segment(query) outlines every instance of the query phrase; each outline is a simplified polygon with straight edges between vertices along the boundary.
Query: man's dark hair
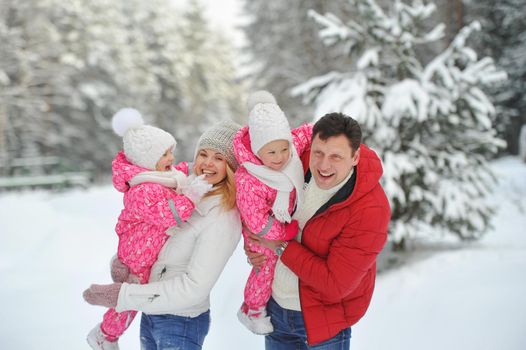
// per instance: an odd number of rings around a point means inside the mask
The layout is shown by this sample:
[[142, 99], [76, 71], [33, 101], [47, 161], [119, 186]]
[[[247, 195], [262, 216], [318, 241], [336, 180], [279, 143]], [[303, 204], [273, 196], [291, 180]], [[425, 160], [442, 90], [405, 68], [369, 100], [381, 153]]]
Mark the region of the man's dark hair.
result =
[[352, 118], [341, 113], [333, 113], [328, 113], [321, 118], [314, 124], [312, 138], [313, 140], [317, 134], [319, 138], [324, 141], [333, 136], [345, 135], [349, 141], [353, 153], [358, 150], [362, 139], [362, 131], [357, 121]]

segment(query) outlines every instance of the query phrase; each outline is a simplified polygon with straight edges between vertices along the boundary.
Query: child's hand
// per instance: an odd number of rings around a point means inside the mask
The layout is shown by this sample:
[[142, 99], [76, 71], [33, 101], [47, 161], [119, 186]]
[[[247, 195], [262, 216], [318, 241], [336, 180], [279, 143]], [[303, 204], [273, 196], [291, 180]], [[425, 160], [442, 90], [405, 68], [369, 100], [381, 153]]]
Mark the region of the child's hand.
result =
[[190, 181], [186, 184], [179, 184], [179, 191], [188, 198], [195, 204], [199, 202], [206, 193], [212, 189], [212, 185], [207, 182], [204, 178], [204, 174], [196, 177], [191, 176], [187, 179]]
[[99, 285], [93, 284], [87, 289], [83, 292], [83, 296], [84, 300], [90, 304], [104, 306], [109, 308], [113, 308], [117, 306], [118, 297], [122, 283], [115, 283], [107, 285]]

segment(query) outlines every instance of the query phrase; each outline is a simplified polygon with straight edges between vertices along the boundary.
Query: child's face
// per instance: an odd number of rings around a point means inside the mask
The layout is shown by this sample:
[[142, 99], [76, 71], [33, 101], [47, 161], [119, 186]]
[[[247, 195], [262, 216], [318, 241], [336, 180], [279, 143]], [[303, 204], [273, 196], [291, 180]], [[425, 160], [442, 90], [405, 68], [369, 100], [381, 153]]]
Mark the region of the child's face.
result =
[[290, 157], [290, 148], [289, 141], [285, 140], [276, 140], [266, 144], [259, 150], [257, 154], [259, 158], [265, 166], [277, 171], [281, 170], [288, 161]]
[[226, 158], [220, 153], [214, 150], [210, 149], [200, 149], [195, 159], [194, 166], [194, 173], [198, 175], [205, 175], [205, 180], [210, 184], [215, 185], [224, 180], [227, 174], [226, 170], [227, 166]]
[[173, 147], [170, 147], [170, 148], [166, 150], [157, 163], [156, 166], [155, 170], [160, 171], [170, 171], [175, 160], [175, 158], [173, 154]]

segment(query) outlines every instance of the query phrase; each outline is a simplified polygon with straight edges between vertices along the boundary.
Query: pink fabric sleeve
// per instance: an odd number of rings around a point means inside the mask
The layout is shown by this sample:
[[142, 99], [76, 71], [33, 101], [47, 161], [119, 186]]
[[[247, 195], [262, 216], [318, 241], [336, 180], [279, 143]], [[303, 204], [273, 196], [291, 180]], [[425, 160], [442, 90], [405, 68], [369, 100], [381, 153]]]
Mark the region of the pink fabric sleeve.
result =
[[312, 141], [312, 134], [313, 124], [304, 124], [296, 128], [291, 131], [293, 138], [293, 142], [300, 158], [303, 154], [309, 147]]
[[251, 232], [270, 240], [283, 239], [284, 235], [284, 224], [275, 219], [271, 214], [271, 208], [267, 202], [266, 198], [269, 193], [269, 189], [263, 184], [252, 176], [243, 168], [239, 168], [236, 174], [236, 195], [237, 205], [242, 219], [245, 225]]
[[162, 187], [161, 185], [145, 183], [133, 187], [130, 191], [130, 200], [134, 202], [134, 210], [138, 216], [143, 218], [143, 221], [152, 225], [161, 226], [168, 228], [185, 222], [191, 215], [194, 208], [194, 204], [189, 199], [183, 195], [178, 194], [174, 191], [170, 189]]

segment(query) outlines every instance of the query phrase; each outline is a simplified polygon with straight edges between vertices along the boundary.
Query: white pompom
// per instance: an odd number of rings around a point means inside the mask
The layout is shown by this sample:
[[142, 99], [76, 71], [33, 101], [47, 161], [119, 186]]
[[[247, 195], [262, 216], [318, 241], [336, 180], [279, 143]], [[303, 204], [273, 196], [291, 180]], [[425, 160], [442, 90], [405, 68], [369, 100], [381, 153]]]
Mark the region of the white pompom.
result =
[[138, 110], [131, 108], [123, 108], [114, 115], [112, 119], [112, 127], [115, 133], [121, 137], [125, 134], [128, 129], [142, 126], [144, 123], [142, 116]]
[[263, 90], [252, 93], [248, 98], [247, 104], [248, 110], [249, 111], [251, 111], [257, 104], [262, 103], [266, 103], [277, 104], [276, 100], [270, 92]]

